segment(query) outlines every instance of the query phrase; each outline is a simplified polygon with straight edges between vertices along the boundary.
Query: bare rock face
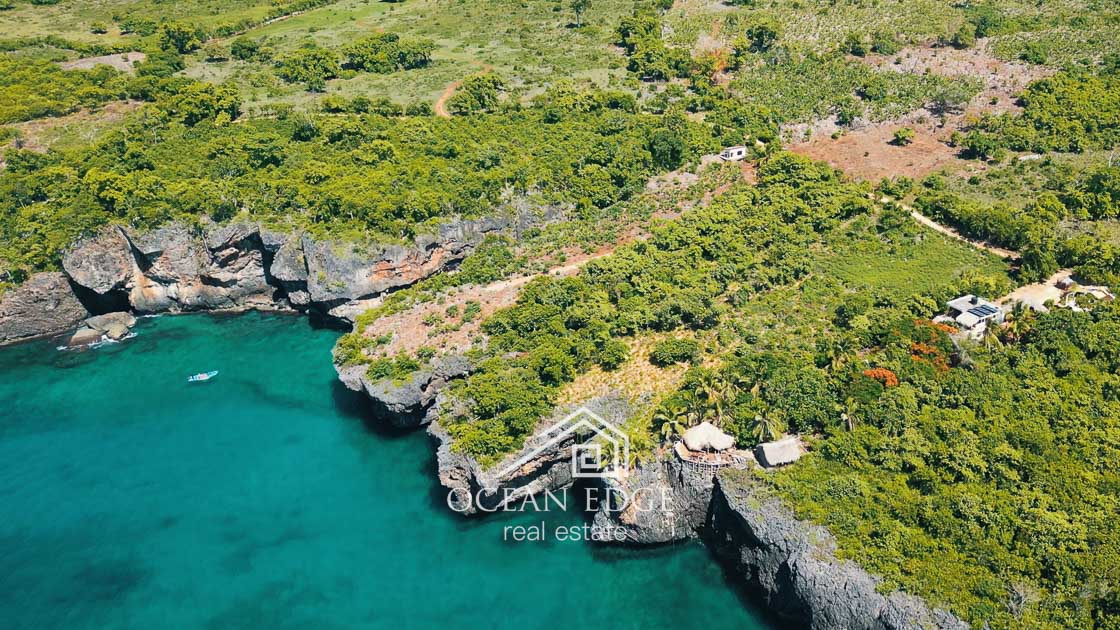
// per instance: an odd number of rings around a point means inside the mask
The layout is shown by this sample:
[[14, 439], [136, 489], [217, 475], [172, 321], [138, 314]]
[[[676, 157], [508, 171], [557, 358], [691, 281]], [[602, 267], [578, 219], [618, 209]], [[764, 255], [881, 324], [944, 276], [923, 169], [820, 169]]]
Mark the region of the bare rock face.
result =
[[626, 479], [619, 481], [604, 481], [604, 487], [610, 496], [622, 498], [622, 504], [603, 502], [594, 516], [594, 524], [603, 529], [621, 533], [623, 542], [637, 544], [659, 544], [694, 538], [705, 523], [713, 488], [714, 480], [711, 474], [700, 474], [690, 469], [671, 452], [660, 454], [655, 460], [639, 462]]
[[342, 367], [336, 366], [340, 379], [347, 388], [364, 394], [368, 399], [372, 416], [399, 428], [413, 428], [428, 423], [427, 411], [437, 396], [452, 380], [466, 375], [471, 370], [471, 364], [465, 357], [457, 355], [434, 358], [430, 365], [413, 373], [406, 380], [383, 379], [372, 381], [366, 376], [366, 366], [360, 365]]
[[303, 236], [297, 236], [287, 240], [276, 249], [270, 269], [272, 277], [282, 282], [291, 283], [306, 283], [308, 279], [308, 271], [303, 248]]
[[[561, 215], [559, 210], [549, 209], [541, 216], [531, 213], [488, 217], [475, 220], [457, 220], [440, 225], [436, 235], [419, 235], [411, 245], [358, 246], [351, 244], [314, 240], [305, 236], [302, 240], [302, 251], [305, 264], [305, 278], [310, 302], [321, 304], [328, 310], [346, 302], [378, 296], [388, 291], [410, 285], [431, 275], [462, 259], [488, 234], [506, 231], [515, 233], [554, 220]], [[281, 269], [273, 272], [286, 275], [289, 267], [300, 268], [287, 262], [295, 253], [278, 252], [277, 259], [285, 259]]]
[[726, 559], [748, 584], [763, 591], [770, 609], [800, 626], [813, 629], [896, 630], [926, 628], [965, 630], [969, 626], [948, 612], [931, 608], [920, 599], [897, 591], [886, 596], [877, 590], [880, 580], [854, 563], [836, 558], [836, 541], [826, 529], [797, 520], [791, 510], [778, 499], [759, 492], [743, 471], [723, 471], [717, 477], [707, 526], [711, 544], [717, 554]]
[[44, 272], [35, 274], [20, 286], [0, 296], [0, 342], [7, 342], [55, 333], [72, 328], [90, 314], [74, 294], [65, 275], [58, 272]]
[[273, 289], [266, 280], [264, 250], [258, 227], [250, 223], [237, 223], [210, 229], [198, 236], [185, 224], [173, 223], [152, 232], [130, 235], [134, 244], [140, 271], [131, 285], [130, 301], [136, 312], [147, 313], [211, 310], [256, 306], [265, 307], [273, 305]]
[[77, 243], [64, 254], [62, 264], [66, 273], [75, 283], [99, 296], [105, 296], [111, 293], [125, 288], [133, 276], [134, 262], [128, 240], [121, 228], [113, 226], [104, 229], [95, 236]]
[[[428, 432], [437, 443], [437, 460], [439, 481], [458, 500], [456, 510], [464, 514], [498, 510], [505, 506], [519, 503], [529, 496], [566, 487], [573, 483], [571, 452], [570, 447], [577, 441], [573, 435], [540, 451], [542, 445], [536, 438], [530, 438], [519, 452], [511, 454], [493, 466], [483, 467], [476, 459], [455, 449], [448, 431], [437, 419], [442, 408], [453, 403], [440, 395], [430, 411]], [[626, 400], [620, 397], [608, 396], [590, 400], [582, 405], [607, 421], [620, 425], [632, 411]], [[552, 417], [541, 421], [539, 428], [548, 427], [575, 411], [578, 406], [556, 408]]]
[[503, 230], [515, 233], [561, 218], [560, 209], [547, 209], [543, 212], [515, 208], [519, 213], [476, 220], [454, 220], [440, 226], [435, 234], [419, 236], [410, 245], [356, 245], [316, 241], [303, 234], [285, 234], [245, 221], [200, 230], [178, 221], [148, 232], [111, 226], [73, 245], [63, 256], [64, 275], [44, 276], [8, 293], [4, 300], [0, 342], [67, 330], [90, 313], [103, 313], [127, 310], [139, 314], [257, 308], [310, 310], [332, 322], [353, 322], [355, 316], [380, 300], [385, 292], [410, 285], [441, 271], [461, 259], [488, 233]]

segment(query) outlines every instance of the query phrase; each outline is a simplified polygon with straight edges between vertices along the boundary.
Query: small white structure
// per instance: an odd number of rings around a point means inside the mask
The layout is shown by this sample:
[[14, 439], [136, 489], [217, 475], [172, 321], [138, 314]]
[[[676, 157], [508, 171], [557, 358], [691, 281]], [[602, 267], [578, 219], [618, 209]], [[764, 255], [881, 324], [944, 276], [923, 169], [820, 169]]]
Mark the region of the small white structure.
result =
[[745, 159], [747, 155], [747, 147], [741, 145], [725, 148], [719, 155], [719, 157], [726, 161], [739, 161]]
[[972, 295], [966, 295], [947, 302], [950, 316], [964, 330], [984, 329], [989, 322], [1003, 323], [1005, 314], [1001, 307], [985, 299]]
[[776, 441], [763, 443], [757, 447], [756, 456], [760, 464], [766, 467], [773, 467], [791, 464], [799, 460], [802, 454], [802, 449], [797, 436], [790, 435]]
[[724, 451], [734, 447], [734, 438], [724, 433], [709, 422], [704, 422], [689, 429], [683, 434], [682, 439], [689, 451]]

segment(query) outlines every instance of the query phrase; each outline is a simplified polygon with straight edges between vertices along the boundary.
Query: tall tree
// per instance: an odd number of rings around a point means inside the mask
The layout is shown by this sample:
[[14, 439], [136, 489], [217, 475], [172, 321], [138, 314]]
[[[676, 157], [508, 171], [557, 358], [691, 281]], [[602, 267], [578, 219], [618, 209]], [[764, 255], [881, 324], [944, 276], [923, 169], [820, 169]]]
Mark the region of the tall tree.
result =
[[572, 10], [575, 12], [576, 16], [577, 28], [582, 27], [582, 19], [583, 15], [591, 6], [592, 0], [572, 0], [571, 5]]

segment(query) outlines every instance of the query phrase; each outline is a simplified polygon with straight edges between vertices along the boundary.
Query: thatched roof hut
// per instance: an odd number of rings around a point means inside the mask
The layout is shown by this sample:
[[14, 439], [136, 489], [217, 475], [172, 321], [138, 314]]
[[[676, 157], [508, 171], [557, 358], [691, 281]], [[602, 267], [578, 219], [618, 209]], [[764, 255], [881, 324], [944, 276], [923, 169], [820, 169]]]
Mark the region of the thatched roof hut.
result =
[[686, 447], [691, 451], [703, 451], [707, 450], [722, 451], [732, 448], [735, 442], [734, 438], [726, 434], [709, 422], [704, 422], [687, 430], [682, 438]]
[[795, 462], [800, 458], [802, 451], [800, 443], [797, 437], [792, 435], [773, 442], [762, 443], [757, 447], [756, 457], [762, 466], [771, 467], [785, 465]]

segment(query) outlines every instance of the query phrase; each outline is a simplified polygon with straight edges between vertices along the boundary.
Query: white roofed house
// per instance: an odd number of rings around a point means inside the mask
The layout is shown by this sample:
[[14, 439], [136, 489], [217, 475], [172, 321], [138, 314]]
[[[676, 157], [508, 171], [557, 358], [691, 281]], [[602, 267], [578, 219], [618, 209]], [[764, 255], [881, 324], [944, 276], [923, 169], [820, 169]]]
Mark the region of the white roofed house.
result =
[[747, 147], [743, 146], [732, 146], [724, 149], [719, 155], [719, 157], [726, 161], [737, 161], [745, 159], [747, 156]]
[[1004, 321], [1005, 313], [999, 305], [974, 295], [966, 295], [947, 302], [950, 317], [964, 330], [983, 330], [991, 322], [999, 324]]

